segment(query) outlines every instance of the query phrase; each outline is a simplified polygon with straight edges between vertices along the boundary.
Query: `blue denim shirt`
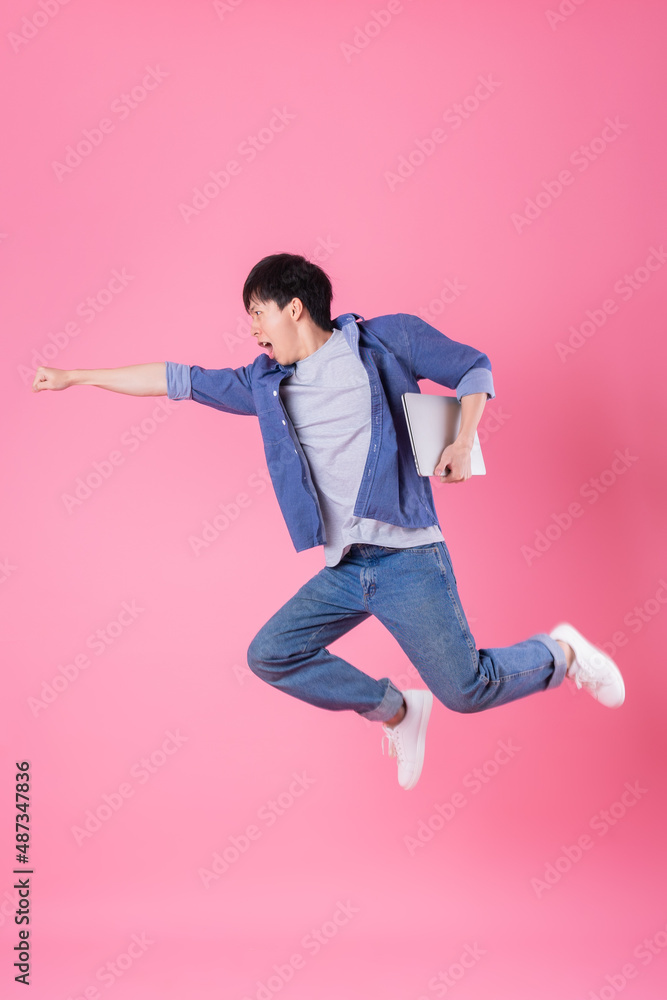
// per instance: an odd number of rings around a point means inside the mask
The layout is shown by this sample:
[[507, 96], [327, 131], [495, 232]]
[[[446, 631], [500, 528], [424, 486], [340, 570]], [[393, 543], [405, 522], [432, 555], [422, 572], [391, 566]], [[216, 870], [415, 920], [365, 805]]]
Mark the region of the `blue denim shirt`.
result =
[[[419, 392], [418, 379], [428, 379], [454, 390], [459, 401], [463, 395], [484, 392], [492, 399], [495, 395], [489, 357], [475, 348], [454, 341], [417, 316], [404, 313], [385, 315], [366, 320], [353, 312], [336, 317], [332, 326], [342, 329], [347, 341], [367, 371], [371, 392], [371, 440], [363, 474], [353, 510], [354, 516], [371, 518], [406, 527], [438, 525], [430, 481], [417, 473], [401, 399], [404, 392]], [[263, 352], [249, 365], [237, 368], [210, 369], [166, 361], [167, 395], [175, 400], [188, 398], [226, 412], [256, 416], [259, 420], [269, 474], [296, 552], [325, 543], [325, 531], [318, 498], [307, 461], [294, 428], [280, 398], [279, 384], [295, 372], [295, 364], [282, 366]]]

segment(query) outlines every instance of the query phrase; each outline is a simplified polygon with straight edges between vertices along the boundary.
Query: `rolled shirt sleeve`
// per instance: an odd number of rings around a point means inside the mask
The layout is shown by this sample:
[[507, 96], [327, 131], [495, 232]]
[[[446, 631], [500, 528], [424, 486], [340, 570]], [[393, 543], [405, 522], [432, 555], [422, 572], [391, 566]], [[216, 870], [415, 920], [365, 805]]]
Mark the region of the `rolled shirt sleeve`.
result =
[[456, 396], [460, 403], [462, 395], [484, 392], [488, 393], [488, 398], [494, 398], [495, 394], [492, 374], [490, 370], [484, 367], [471, 367], [464, 375], [456, 386]]
[[167, 392], [168, 398], [176, 400], [192, 398], [192, 389], [190, 371], [190, 366], [186, 364], [177, 363], [166, 361]]

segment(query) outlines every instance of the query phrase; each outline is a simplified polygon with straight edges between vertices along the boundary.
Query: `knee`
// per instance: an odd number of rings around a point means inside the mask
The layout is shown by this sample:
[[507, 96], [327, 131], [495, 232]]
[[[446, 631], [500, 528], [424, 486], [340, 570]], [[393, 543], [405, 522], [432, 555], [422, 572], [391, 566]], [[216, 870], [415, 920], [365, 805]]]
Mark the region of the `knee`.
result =
[[260, 631], [251, 641], [247, 651], [247, 660], [249, 668], [256, 674], [260, 675], [267, 661], [268, 653], [265, 642]]
[[463, 714], [472, 714], [480, 709], [473, 703], [472, 699], [462, 695], [457, 697], [447, 699], [443, 703], [451, 710]]
[[475, 658], [471, 657], [470, 650], [467, 645], [462, 643], [456, 655], [448, 660], [449, 671], [441, 684], [441, 691], [437, 696], [445, 706], [451, 710], [461, 714], [472, 714], [482, 710], [488, 691], [488, 679], [480, 668], [478, 652]]
[[462, 690], [450, 690], [437, 695], [438, 699], [449, 709], [460, 714], [471, 714], [480, 711], [482, 707], [478, 702], [475, 692]]
[[247, 662], [251, 671], [261, 678], [270, 681], [276, 678], [281, 661], [277, 641], [271, 636], [266, 628], [262, 628], [252, 640], [247, 651]]

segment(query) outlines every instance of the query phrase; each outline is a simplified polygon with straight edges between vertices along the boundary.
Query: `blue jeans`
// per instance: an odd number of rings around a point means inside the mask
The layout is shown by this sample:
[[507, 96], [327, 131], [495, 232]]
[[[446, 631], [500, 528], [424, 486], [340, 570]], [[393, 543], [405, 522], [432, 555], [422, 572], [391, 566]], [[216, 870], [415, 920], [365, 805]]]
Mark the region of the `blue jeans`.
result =
[[389, 678], [374, 679], [325, 647], [373, 614], [391, 632], [436, 698], [451, 710], [468, 713], [482, 711], [561, 684], [565, 676], [566, 660], [562, 647], [545, 632], [506, 647], [478, 649], [461, 605], [449, 553], [444, 541], [404, 549], [356, 543], [336, 566], [323, 568], [297, 591], [263, 626], [248, 647], [248, 665], [255, 674], [282, 691], [318, 707], [333, 710], [353, 710], [369, 720], [389, 720], [402, 707], [402, 694]]

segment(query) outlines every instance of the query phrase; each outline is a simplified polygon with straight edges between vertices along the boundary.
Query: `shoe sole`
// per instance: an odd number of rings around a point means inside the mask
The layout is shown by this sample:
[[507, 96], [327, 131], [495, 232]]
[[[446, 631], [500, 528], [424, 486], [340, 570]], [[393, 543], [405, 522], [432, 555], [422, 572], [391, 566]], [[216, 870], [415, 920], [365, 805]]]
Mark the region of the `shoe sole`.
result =
[[559, 638], [568, 643], [575, 651], [575, 658], [577, 658], [574, 643], [580, 644], [584, 647], [584, 651], [592, 651], [602, 657], [610, 666], [617, 679], [620, 684], [621, 696], [621, 700], [613, 705], [607, 705], [598, 698], [594, 698], [604, 707], [613, 708], [621, 707], [625, 700], [625, 684], [620, 670], [613, 660], [602, 650], [597, 647], [584, 637], [574, 626], [567, 622], [560, 623], [552, 629], [551, 637], [554, 638], [553, 633], [557, 632]]
[[431, 692], [424, 692], [425, 696], [422, 701], [422, 716], [420, 721], [417, 739], [417, 766], [408, 785], [401, 786], [406, 790], [410, 790], [414, 788], [420, 777], [422, 772], [425, 753], [425, 735], [432, 708], [433, 700], [433, 696]]

